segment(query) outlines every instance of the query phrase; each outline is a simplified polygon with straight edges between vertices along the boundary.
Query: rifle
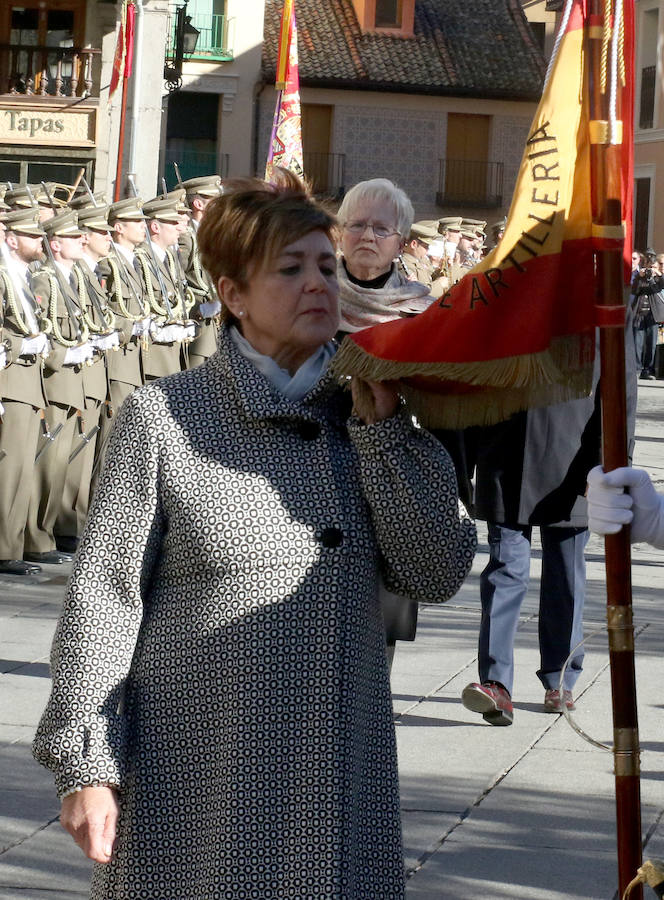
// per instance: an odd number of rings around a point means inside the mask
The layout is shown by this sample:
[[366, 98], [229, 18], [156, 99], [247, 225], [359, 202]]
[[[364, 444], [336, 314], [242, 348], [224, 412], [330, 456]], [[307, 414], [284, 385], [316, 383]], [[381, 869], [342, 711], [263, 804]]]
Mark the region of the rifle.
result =
[[[43, 243], [48, 258], [50, 262], [64, 300], [69, 319], [76, 324], [77, 334], [77, 341], [81, 342], [82, 333], [80, 319], [80, 314], [76, 309], [69, 293], [70, 288], [54, 259], [48, 238], [44, 234]], [[58, 211], [48, 189], [42, 180], [41, 184], [47, 198], [56, 216]], [[26, 184], [27, 193], [34, 205], [36, 205], [30, 187]]]
[[[104, 313], [98, 298], [93, 290], [90, 296], [93, 305], [98, 316], [99, 316], [100, 322], [105, 323]], [[97, 207], [99, 205], [94, 197], [86, 180], [82, 174], [83, 170], [82, 170], [80, 179], [90, 198], [93, 206]], [[107, 332], [104, 334], [110, 334], [114, 332]]]
[[[146, 227], [146, 243], [149, 249], [153, 268], [158, 280], [160, 291], [164, 299], [169, 321], [175, 322], [173, 311], [170, 302], [168, 293], [154, 249], [150, 234], [149, 224]], [[138, 197], [138, 193], [132, 176], [129, 176], [129, 183], [134, 197]]]
[[[137, 294], [131, 277], [128, 272], [124, 258], [118, 250], [113, 239], [111, 242], [114, 258], [120, 267], [131, 294], [136, 304], [137, 308], [142, 310], [143, 304]], [[91, 200], [96, 207], [98, 205], [86, 179], [82, 177], [81, 182], [84, 186]]]

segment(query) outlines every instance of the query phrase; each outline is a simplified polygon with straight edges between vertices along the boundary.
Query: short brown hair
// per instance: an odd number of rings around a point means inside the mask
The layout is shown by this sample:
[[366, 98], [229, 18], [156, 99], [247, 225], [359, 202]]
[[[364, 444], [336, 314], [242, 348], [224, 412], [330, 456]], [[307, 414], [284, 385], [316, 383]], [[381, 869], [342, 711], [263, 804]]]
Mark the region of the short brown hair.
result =
[[275, 168], [272, 183], [255, 178], [244, 178], [224, 181], [224, 192], [207, 205], [197, 235], [202, 264], [216, 285], [220, 277], [225, 276], [231, 279], [241, 288], [246, 287], [247, 281], [257, 269], [273, 260], [286, 246], [315, 230], [322, 230], [331, 240], [336, 223], [334, 215], [312, 197], [304, 183], [294, 174], [284, 169]]

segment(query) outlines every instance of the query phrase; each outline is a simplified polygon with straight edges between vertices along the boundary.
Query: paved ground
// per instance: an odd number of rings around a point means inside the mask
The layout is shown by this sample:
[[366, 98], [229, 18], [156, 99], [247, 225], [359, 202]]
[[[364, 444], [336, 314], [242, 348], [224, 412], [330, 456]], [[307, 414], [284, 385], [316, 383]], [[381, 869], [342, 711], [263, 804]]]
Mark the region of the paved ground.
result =
[[[539, 550], [535, 548], [532, 583], [518, 634], [514, 726], [494, 729], [462, 707], [459, 697], [464, 684], [476, 678], [476, 641], [479, 617], [478, 576], [487, 559], [484, 531], [471, 577], [455, 600], [444, 608], [423, 607], [416, 643], [399, 645], [392, 677], [399, 749], [409, 900], [527, 900], [613, 900], [617, 886], [612, 765], [612, 755], [585, 742], [563, 718], [542, 713], [542, 690], [534, 674], [538, 666], [536, 645]], [[29, 584], [19, 579], [0, 579], [0, 899], [59, 900], [86, 897], [89, 865], [59, 825], [57, 805], [49, 775], [30, 760], [29, 744], [48, 691], [48, 651], [67, 573], [54, 566]], [[642, 813], [645, 856], [664, 857], [664, 710], [662, 647], [664, 640], [664, 553], [641, 548], [635, 549], [633, 572], [642, 768]], [[612, 737], [607, 649], [602, 541], [592, 538], [588, 546], [588, 582], [586, 667], [578, 686], [576, 723], [596, 740], [610, 742]], [[664, 381], [640, 384], [636, 462], [650, 470], [664, 491]]]

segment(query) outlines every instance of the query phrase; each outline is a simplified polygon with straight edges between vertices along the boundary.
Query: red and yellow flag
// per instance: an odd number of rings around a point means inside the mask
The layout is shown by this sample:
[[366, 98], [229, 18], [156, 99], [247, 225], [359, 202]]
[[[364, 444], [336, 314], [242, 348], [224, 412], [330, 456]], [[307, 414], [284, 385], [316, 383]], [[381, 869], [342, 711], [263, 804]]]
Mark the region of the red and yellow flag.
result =
[[594, 251], [598, 240], [593, 233], [591, 198], [589, 114], [584, 35], [589, 20], [584, 0], [569, 0], [544, 92], [529, 132], [502, 242], [443, 296], [420, 315], [375, 326], [347, 337], [333, 364], [337, 373], [373, 380], [399, 380], [410, 407], [424, 425], [455, 428], [498, 421], [519, 410], [568, 400], [590, 393], [595, 343]]
[[303, 160], [297, 43], [297, 32], [294, 0], [284, 0], [281, 21], [277, 68], [275, 87], [279, 90], [271, 135], [266, 168], [265, 180], [269, 182], [274, 166], [280, 166], [292, 171], [301, 177], [303, 173]]
[[135, 8], [128, 0], [124, 0], [121, 13], [121, 20], [115, 52], [109, 90], [109, 99], [116, 90], [121, 79], [127, 79], [131, 76], [133, 60]]

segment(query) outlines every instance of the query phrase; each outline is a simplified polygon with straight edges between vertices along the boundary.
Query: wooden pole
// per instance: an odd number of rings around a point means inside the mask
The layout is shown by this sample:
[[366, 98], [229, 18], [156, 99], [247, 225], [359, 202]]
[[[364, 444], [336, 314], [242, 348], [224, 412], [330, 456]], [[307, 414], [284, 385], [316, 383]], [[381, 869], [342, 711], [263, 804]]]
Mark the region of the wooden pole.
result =
[[114, 203], [122, 198], [122, 179], [124, 150], [127, 95], [128, 78], [123, 73], [120, 127], [118, 141], [118, 149], [114, 197]]
[[[632, 615], [631, 556], [629, 529], [623, 528], [619, 533], [605, 537], [608, 637], [612, 692], [619, 893], [620, 898], [642, 863], [639, 742], [634, 659], [634, 635]], [[614, 247], [596, 252], [596, 299], [600, 329], [602, 434], [604, 470], [628, 465], [624, 323], [626, 314], [624, 297], [623, 248], [614, 241]], [[591, 144], [593, 222], [600, 236], [606, 235], [610, 244], [611, 229], [621, 228], [623, 216], [621, 201], [621, 144], [611, 146], [606, 138]], [[602, 92], [600, 83], [603, 12], [603, 0], [590, 0], [591, 19], [586, 38], [589, 63], [590, 116], [594, 123], [607, 122], [609, 118], [609, 88]], [[631, 900], [642, 900], [643, 893], [641, 885], [632, 890]], [[618, 104], [617, 115], [618, 120], [632, 115], [632, 109], [621, 109]], [[627, 77], [633, 77], [628, 60]], [[603, 129], [595, 124], [595, 133]]]
[[67, 199], [68, 203], [73, 197], [85, 173], [85, 167], [81, 167], [75, 180], [70, 190]]

